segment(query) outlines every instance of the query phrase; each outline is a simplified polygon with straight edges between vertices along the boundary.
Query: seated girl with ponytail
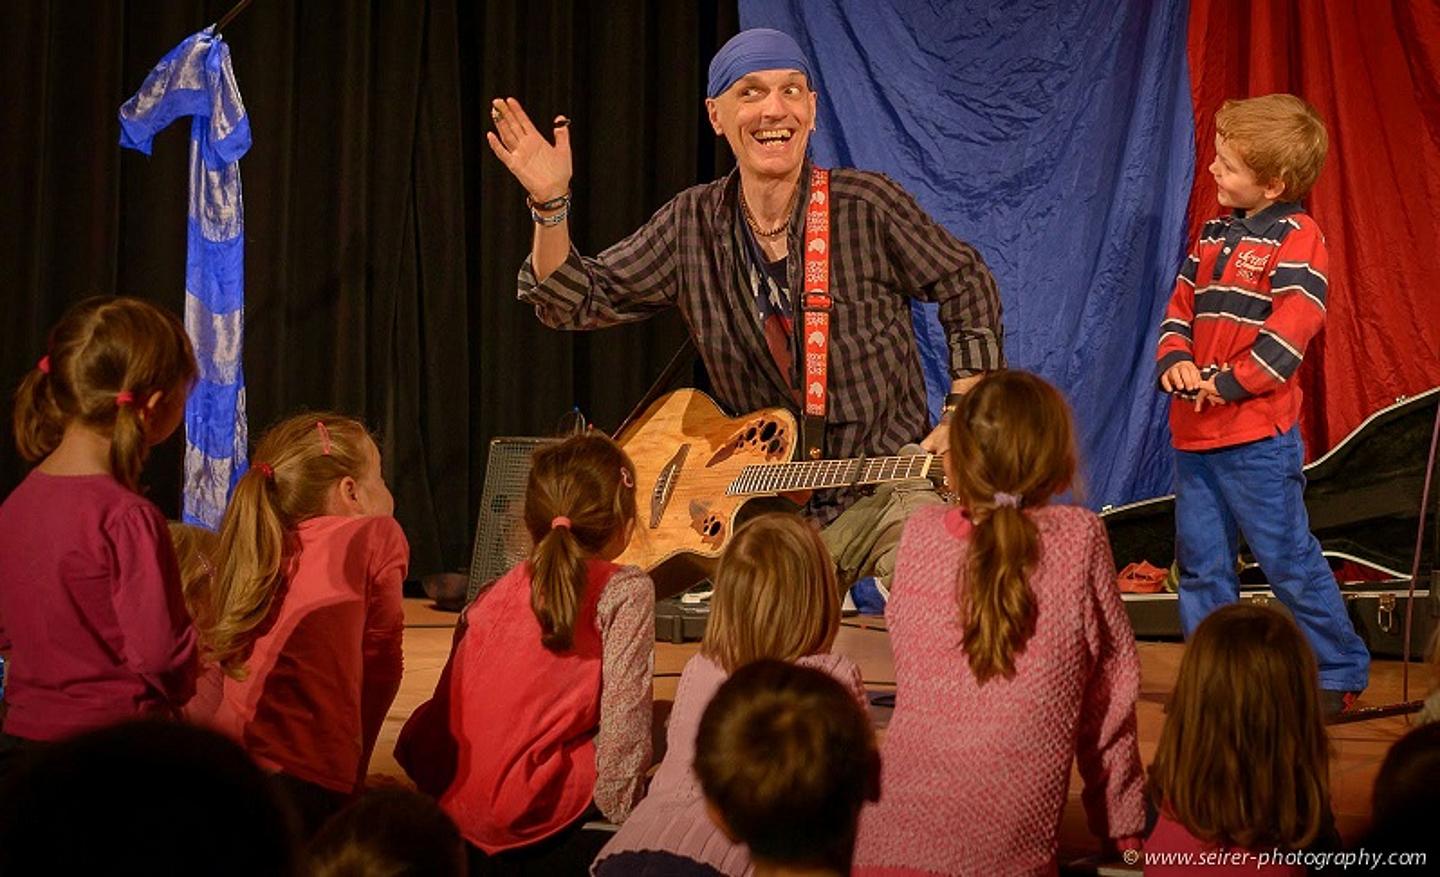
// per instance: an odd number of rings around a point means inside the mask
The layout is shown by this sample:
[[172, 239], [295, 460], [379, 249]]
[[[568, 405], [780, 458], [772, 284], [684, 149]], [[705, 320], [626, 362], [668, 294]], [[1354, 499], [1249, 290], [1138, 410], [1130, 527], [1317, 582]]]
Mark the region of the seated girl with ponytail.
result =
[[1053, 497], [1070, 489], [1077, 466], [1070, 412], [1059, 392], [1038, 377], [1015, 370], [989, 374], [969, 390], [951, 416], [947, 472], [957, 504], [921, 510], [906, 523], [886, 611], [896, 672], [896, 706], [883, 743], [880, 802], [862, 814], [854, 874], [1053, 874], [1072, 763], [1078, 761], [1090, 831], [1110, 846], [1137, 850], [1145, 821], [1143, 776], [1137, 745], [1135, 711], [1141, 673], [1134, 638], [1118, 592], [1110, 547], [1101, 520], [1081, 507], [1049, 504]]
[[401, 681], [403, 620], [402, 589], [410, 548], [393, 516], [393, 499], [383, 479], [379, 449], [361, 422], [331, 413], [312, 413], [289, 418], [269, 430], [256, 448], [249, 470], [238, 482], [224, 518], [209, 599], [200, 601], [197, 621], [206, 657], [226, 675], [212, 724], [242, 744], [258, 764], [272, 772], [278, 787], [297, 812], [307, 837], [362, 787], [376, 738]]
[[0, 650], [9, 650], [4, 696], [8, 707], [0, 737], [0, 775], [14, 753], [141, 714], [175, 714], [191, 695], [196, 669], [196, 635], [183, 602], [180, 575], [163, 513], [141, 493], [139, 477], [149, 449], [173, 434], [198, 369], [184, 327], [174, 315], [139, 299], [90, 298], [70, 308], [51, 332], [48, 351], [16, 391], [13, 426], [20, 454], [36, 466], [0, 507]]
[[[402, 733], [396, 755], [422, 788], [435, 794], [471, 848], [472, 873], [582, 873], [609, 835], [581, 828], [598, 814], [613, 822], [623, 822], [639, 798], [650, 759], [655, 590], [649, 577], [636, 567], [619, 567], [610, 561], [624, 549], [635, 517], [634, 467], [620, 448], [602, 434], [575, 435], [535, 451], [525, 496], [524, 522], [535, 543], [530, 556], [482, 591], [465, 611], [450, 659], [432, 700], [418, 709]], [[419, 742], [448, 737], [447, 746]]]

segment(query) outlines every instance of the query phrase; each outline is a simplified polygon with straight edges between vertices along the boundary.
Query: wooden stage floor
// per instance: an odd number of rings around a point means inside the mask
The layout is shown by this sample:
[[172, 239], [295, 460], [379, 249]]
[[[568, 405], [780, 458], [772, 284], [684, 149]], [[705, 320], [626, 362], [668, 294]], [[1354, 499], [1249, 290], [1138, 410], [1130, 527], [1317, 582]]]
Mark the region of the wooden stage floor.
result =
[[[405, 674], [402, 687], [386, 719], [371, 766], [371, 774], [404, 779], [392, 755], [395, 738], [410, 713], [431, 694], [450, 647], [456, 614], [434, 610], [428, 600], [406, 599]], [[1332, 796], [1339, 830], [1349, 842], [1368, 826], [1372, 783], [1387, 749], [1411, 727], [1404, 716], [1333, 726]], [[1163, 722], [1164, 705], [1176, 675], [1182, 649], [1180, 643], [1141, 643], [1142, 685], [1138, 714], [1141, 755], [1145, 764], [1151, 761]], [[868, 619], [846, 619], [834, 649], [854, 659], [862, 669], [867, 687], [873, 693], [893, 690], [894, 676], [887, 632]], [[1078, 774], [1072, 774], [1069, 798], [1062, 821], [1060, 862], [1066, 862], [1094, 854], [1098, 848], [1086, 829]], [[655, 691], [658, 709], [665, 709], [673, 699], [679, 673], [699, 644], [657, 643]], [[1397, 661], [1376, 661], [1372, 667], [1371, 684], [1359, 705], [1376, 706], [1401, 701], [1401, 664]], [[1422, 698], [1431, 683], [1426, 666], [1412, 663], [1410, 675], [1410, 698]], [[871, 707], [877, 726], [883, 729], [890, 711]]]

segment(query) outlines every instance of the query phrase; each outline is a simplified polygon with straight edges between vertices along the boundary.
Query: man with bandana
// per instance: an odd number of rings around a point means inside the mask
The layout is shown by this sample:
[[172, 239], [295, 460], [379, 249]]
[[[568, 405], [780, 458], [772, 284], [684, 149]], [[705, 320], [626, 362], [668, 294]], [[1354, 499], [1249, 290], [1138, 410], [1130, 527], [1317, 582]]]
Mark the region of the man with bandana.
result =
[[[556, 118], [552, 142], [539, 132], [514, 98], [494, 100], [488, 144], [526, 190], [536, 228], [531, 254], [519, 271], [518, 294], [548, 327], [583, 331], [643, 319], [665, 308], [680, 307], [721, 404], [737, 415], [768, 406], [799, 412], [804, 375], [801, 298], [806, 207], [810, 199], [811, 163], [806, 152], [817, 109], [811, 64], [793, 39], [777, 30], [750, 29], [727, 41], [710, 64], [706, 110], [713, 129], [732, 147], [738, 167], [720, 180], [687, 189], [658, 210], [643, 227], [592, 259], [572, 247], [568, 226], [572, 168], [568, 120]], [[978, 253], [934, 222], [899, 185], [880, 173], [834, 168], [829, 175], [829, 318], [828, 399], [823, 438], [826, 459], [889, 455], [918, 440], [928, 452], [946, 450], [945, 419], [932, 430], [909, 307], [911, 298], [935, 303], [949, 346], [952, 389], [945, 413], [984, 372], [1004, 367], [1001, 306], [993, 278]], [[846, 582], [863, 575], [889, 580], [903, 519], [918, 506], [940, 498], [922, 483], [816, 492], [804, 511], [819, 522]]]

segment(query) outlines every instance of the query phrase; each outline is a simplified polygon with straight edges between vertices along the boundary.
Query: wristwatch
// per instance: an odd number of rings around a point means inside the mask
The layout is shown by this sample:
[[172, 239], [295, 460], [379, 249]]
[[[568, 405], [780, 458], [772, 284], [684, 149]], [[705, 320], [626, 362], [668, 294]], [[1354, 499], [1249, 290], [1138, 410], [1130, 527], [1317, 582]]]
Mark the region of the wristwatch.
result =
[[959, 406], [960, 402], [963, 398], [963, 394], [959, 393], [951, 393], [946, 396], [942, 405], [941, 414], [941, 420], [945, 419]]

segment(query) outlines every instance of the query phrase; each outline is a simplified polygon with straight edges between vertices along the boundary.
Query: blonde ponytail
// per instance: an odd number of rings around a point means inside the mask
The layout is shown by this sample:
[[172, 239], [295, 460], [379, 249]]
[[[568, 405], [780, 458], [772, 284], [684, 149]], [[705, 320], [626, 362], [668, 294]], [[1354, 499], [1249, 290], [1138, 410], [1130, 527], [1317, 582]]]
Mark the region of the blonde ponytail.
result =
[[205, 656], [233, 678], [243, 679], [255, 632], [269, 615], [280, 581], [285, 548], [286, 528], [276, 502], [274, 484], [265, 474], [252, 467], [237, 483], [223, 521], [217, 556], [215, 585], [197, 620]]

